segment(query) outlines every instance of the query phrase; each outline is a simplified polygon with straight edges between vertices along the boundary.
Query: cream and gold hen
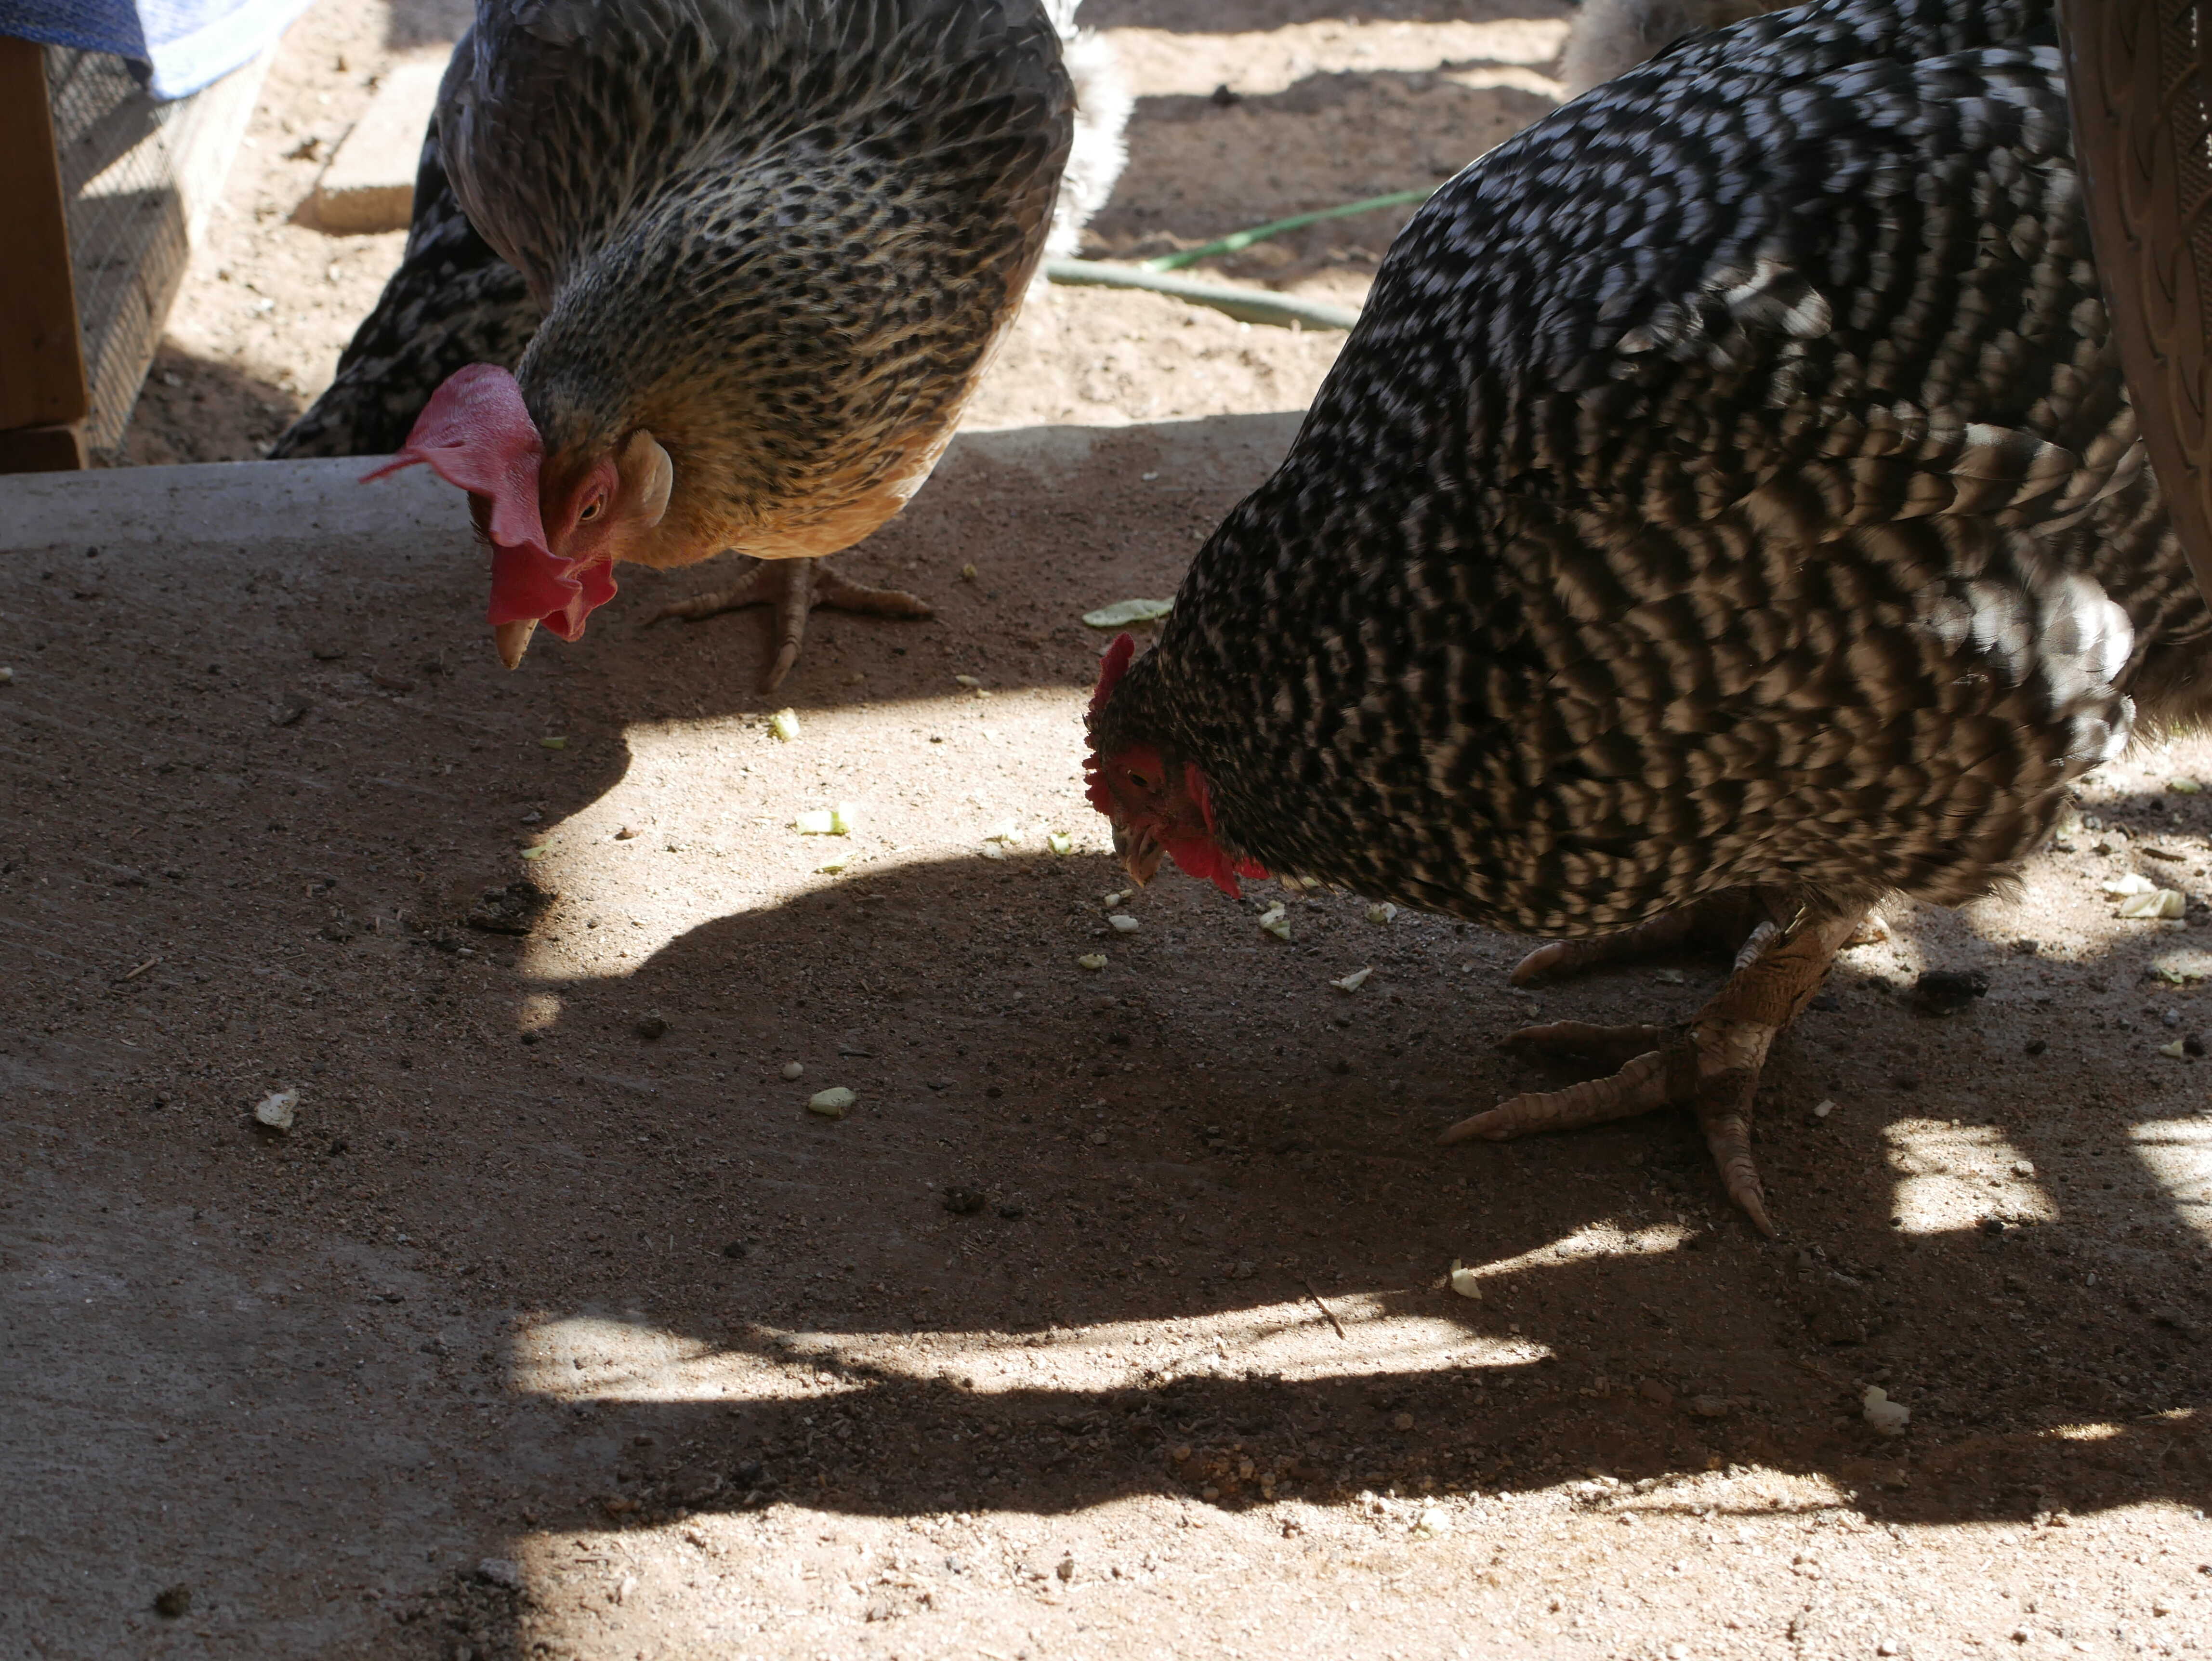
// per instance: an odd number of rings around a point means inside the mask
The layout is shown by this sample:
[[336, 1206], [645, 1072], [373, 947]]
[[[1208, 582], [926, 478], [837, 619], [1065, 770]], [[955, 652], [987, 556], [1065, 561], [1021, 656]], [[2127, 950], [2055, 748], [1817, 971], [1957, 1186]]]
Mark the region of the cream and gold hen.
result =
[[[324, 395], [279, 444], [283, 454], [386, 453], [427, 462], [471, 493], [495, 563], [489, 621], [511, 665], [540, 623], [572, 639], [612, 590], [617, 563], [684, 567], [731, 551], [758, 561], [730, 587], [664, 609], [686, 618], [766, 602], [778, 610], [771, 687], [795, 661], [812, 605], [926, 618], [915, 595], [862, 587], [819, 565], [895, 515], [930, 473], [995, 345], [1012, 319], [1057, 225], [1063, 242], [1111, 187], [1126, 106], [1095, 42], [1077, 38], [1063, 0], [481, 0], [474, 25], [455, 49], [424, 151], [407, 255]], [[1080, 136], [1081, 164], [1062, 190]]]

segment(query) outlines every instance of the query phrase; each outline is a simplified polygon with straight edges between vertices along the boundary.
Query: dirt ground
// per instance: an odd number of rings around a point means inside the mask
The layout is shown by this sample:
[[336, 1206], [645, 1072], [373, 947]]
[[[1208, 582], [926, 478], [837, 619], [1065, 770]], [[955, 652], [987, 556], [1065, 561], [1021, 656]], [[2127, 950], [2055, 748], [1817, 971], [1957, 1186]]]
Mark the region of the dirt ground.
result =
[[[483, 577], [455, 499], [420, 472], [367, 491], [322, 462], [0, 484], [0, 1652], [48, 1657], [921, 1658], [2128, 1655], [2210, 1646], [2212, 1136], [2205, 1087], [2212, 740], [2147, 747], [2098, 779], [2016, 894], [1956, 914], [1902, 907], [1838, 970], [1766, 1072], [1759, 1148], [1784, 1238], [1765, 1243], [1727, 1210], [1692, 1127], [1665, 1116], [1508, 1147], [1434, 1147], [1443, 1124], [1552, 1075], [1494, 1047], [1530, 1019], [1667, 1019], [1695, 1007], [1724, 967], [1697, 958], [1519, 995], [1504, 979], [1522, 942], [1257, 885], [1240, 903], [1176, 877], [1107, 912], [1121, 879], [1079, 787], [1079, 713], [1100, 645], [1085, 609], [1171, 590], [1200, 538], [1278, 458], [1334, 344], [1127, 295], [1055, 290], [997, 371], [967, 434], [908, 513], [846, 561], [939, 603], [919, 625], [823, 615], [781, 696], [758, 697], [759, 617], [642, 630], [635, 619], [714, 574], [635, 575], [582, 642], [500, 672], [477, 621]], [[1097, 228], [1104, 250], [1132, 253], [1431, 175], [1534, 113], [1560, 14], [1541, 7], [1132, 0], [1097, 7], [1143, 72], [1129, 181]], [[315, 172], [280, 149], [342, 129], [377, 69], [438, 39], [436, 20], [326, 3], [294, 31], [218, 232], [131, 440], [140, 460], [244, 459], [312, 394], [398, 240], [331, 241], [287, 220]], [[1384, 216], [1229, 273], [1353, 298], [1391, 228]], [[2192, 897], [2177, 923], [2121, 919], [2104, 886], [2133, 873]], [[1961, 1013], [1931, 1015], [1912, 989], [1926, 969], [1987, 975]], [[1869, 1386], [1911, 1410], [1899, 1435], [1867, 1421]], [[842, 804], [849, 836], [801, 836], [797, 816]], [[257, 1125], [256, 1103], [298, 1091], [289, 1131]], [[1270, 899], [1289, 900], [1289, 941], [1254, 925]], [[842, 1119], [807, 1110], [828, 1086], [856, 1094]]]

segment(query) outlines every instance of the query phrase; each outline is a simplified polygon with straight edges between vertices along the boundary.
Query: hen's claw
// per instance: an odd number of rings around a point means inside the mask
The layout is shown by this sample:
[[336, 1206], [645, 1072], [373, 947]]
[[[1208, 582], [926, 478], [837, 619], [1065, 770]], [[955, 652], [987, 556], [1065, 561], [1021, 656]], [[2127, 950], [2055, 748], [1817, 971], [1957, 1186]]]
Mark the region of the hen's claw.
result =
[[[1775, 1236], [1751, 1147], [1752, 1105], [1763, 1062], [1773, 1040], [1816, 992], [1835, 953], [1856, 932], [1861, 917], [1850, 915], [1815, 922], [1799, 917], [1785, 928], [1766, 922], [1752, 932], [1726, 984], [1685, 1028], [1558, 1022], [1516, 1032], [1507, 1042], [1548, 1054], [1624, 1060], [1613, 1075], [1555, 1092], [1523, 1093], [1450, 1126], [1441, 1141], [1505, 1140], [1528, 1134], [1604, 1123], [1674, 1104], [1695, 1110], [1729, 1197], [1765, 1235]], [[1677, 942], [1691, 931], [1680, 928], [1669, 938]]]
[[647, 624], [672, 618], [693, 620], [757, 605], [775, 606], [777, 652], [762, 684], [763, 691], [775, 690], [799, 655], [811, 611], [818, 606], [898, 619], [923, 619], [933, 616], [933, 608], [922, 599], [903, 591], [868, 587], [829, 569], [822, 559], [757, 560], [736, 584], [665, 605], [647, 620]]

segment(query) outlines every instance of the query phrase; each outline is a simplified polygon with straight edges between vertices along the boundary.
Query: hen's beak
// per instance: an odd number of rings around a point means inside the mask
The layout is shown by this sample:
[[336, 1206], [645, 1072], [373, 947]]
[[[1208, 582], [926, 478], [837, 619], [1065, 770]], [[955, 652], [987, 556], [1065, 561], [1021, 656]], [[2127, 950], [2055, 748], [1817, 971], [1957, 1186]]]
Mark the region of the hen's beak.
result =
[[505, 667], [511, 671], [518, 667], [524, 656], [536, 625], [535, 621], [523, 620], [495, 625], [495, 642], [499, 655]]
[[1140, 887], [1147, 885], [1156, 873], [1164, 855], [1164, 848], [1146, 827], [1126, 829], [1117, 822], [1115, 826], [1115, 848], [1129, 876]]

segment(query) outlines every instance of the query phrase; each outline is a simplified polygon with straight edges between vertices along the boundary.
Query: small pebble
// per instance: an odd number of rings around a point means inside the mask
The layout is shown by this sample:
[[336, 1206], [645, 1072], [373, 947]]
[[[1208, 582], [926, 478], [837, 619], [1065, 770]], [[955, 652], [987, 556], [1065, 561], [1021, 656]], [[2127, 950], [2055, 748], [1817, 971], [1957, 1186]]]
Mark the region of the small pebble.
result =
[[1102, 970], [1107, 966], [1108, 959], [1105, 953], [1087, 953], [1078, 957], [1076, 961], [1080, 968], [1093, 971]]
[[499, 1558], [485, 1558], [477, 1567], [477, 1578], [489, 1584], [512, 1590], [520, 1590], [523, 1583], [521, 1569], [515, 1561]]
[[964, 1188], [955, 1187], [945, 1189], [943, 1199], [943, 1208], [953, 1215], [968, 1216], [980, 1214], [987, 1205], [986, 1196], [980, 1191]]
[[639, 834], [635, 829], [626, 824], [614, 832], [614, 839], [625, 841], [635, 839]]
[[1438, 1507], [1430, 1507], [1420, 1512], [1414, 1524], [1413, 1531], [1417, 1538], [1436, 1538], [1449, 1532], [1452, 1525], [1449, 1513]]
[[1103, 1130], [1095, 1130], [1089, 1135], [1090, 1144], [1096, 1146], [1104, 1146], [1109, 1141], [1108, 1134]]
[[1115, 913], [1108, 917], [1107, 921], [1113, 928], [1122, 933], [1134, 933], [1141, 927], [1139, 918], [1123, 913]]
[[1072, 1555], [1065, 1555], [1056, 1567], [1054, 1573], [1057, 1578], [1064, 1583], [1072, 1581], [1075, 1574], [1075, 1566]]
[[797, 740], [800, 731], [799, 721], [795, 709], [787, 708], [774, 713], [769, 720], [769, 729], [773, 737], [782, 743]]
[[793, 1061], [786, 1063], [781, 1069], [781, 1076], [787, 1080], [795, 1080], [804, 1076], [805, 1068], [800, 1062]]
[[1862, 1397], [1862, 1415], [1867, 1424], [1881, 1434], [1892, 1436], [1903, 1434], [1910, 1421], [1911, 1411], [1907, 1406], [1892, 1401], [1881, 1387], [1869, 1385]]
[[295, 1089], [271, 1093], [261, 1100], [254, 1108], [254, 1117], [258, 1123], [277, 1131], [289, 1131], [294, 1124], [300, 1096]]
[[192, 1591], [185, 1583], [177, 1583], [161, 1591], [152, 1602], [155, 1614], [167, 1619], [179, 1619], [190, 1611], [192, 1603]]
[[1826, 1119], [1835, 1110], [1837, 1104], [1832, 1099], [1824, 1099], [1814, 1105], [1812, 1110], [1815, 1119]]
[[2039, 1056], [2048, 1050], [2048, 1042], [2040, 1037], [2028, 1040], [2024, 1048], [2025, 1053], [2031, 1056]]
[[665, 1036], [668, 1030], [668, 1022], [657, 1013], [640, 1019], [635, 1024], [634, 1030], [639, 1037], [647, 1040], [656, 1040]]
[[855, 1092], [845, 1086], [832, 1086], [817, 1092], [809, 1099], [807, 1105], [809, 1112], [833, 1118], [843, 1118], [858, 1100]]

